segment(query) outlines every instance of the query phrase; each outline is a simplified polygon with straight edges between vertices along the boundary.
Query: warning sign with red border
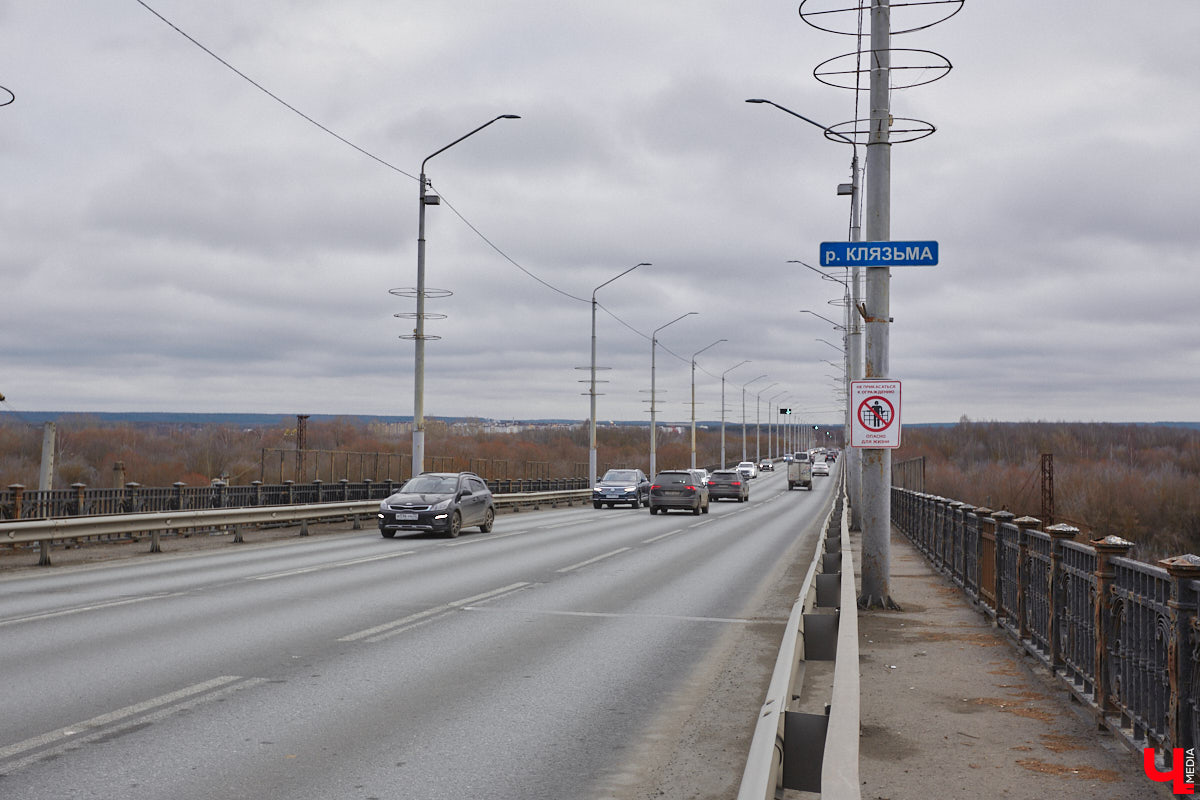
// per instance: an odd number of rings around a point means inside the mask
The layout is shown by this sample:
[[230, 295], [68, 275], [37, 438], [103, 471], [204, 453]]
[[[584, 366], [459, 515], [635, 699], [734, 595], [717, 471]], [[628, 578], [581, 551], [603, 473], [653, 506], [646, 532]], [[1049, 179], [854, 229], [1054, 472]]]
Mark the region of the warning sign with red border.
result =
[[901, 439], [901, 382], [897, 380], [861, 380], [850, 382], [851, 418], [851, 446], [870, 449], [880, 449], [899, 448]]

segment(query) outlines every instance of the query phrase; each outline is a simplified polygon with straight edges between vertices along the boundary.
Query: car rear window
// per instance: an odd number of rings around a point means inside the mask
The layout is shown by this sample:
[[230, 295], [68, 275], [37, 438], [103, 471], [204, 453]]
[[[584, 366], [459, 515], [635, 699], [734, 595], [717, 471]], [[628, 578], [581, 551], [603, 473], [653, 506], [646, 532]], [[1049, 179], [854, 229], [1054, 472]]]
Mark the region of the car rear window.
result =
[[661, 484], [680, 485], [690, 484], [694, 482], [694, 477], [687, 473], [661, 473], [655, 478], [655, 483]]

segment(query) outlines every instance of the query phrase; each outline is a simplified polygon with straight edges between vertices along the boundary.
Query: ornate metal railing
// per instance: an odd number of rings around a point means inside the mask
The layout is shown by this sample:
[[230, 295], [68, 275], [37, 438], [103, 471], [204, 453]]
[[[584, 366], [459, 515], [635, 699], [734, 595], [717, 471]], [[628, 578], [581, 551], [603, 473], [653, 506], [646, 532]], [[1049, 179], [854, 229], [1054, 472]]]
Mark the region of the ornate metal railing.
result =
[[1041, 521], [904, 489], [892, 489], [892, 521], [936, 567], [957, 584], [1025, 650], [1040, 660], [1107, 727], [1136, 752], [1153, 747], [1170, 760], [1172, 748], [1194, 748], [1200, 740], [1200, 556], [1184, 555], [1149, 564], [1127, 557], [1134, 544], [1114, 536], [1082, 543], [1079, 528], [1057, 524], [1041, 530]]

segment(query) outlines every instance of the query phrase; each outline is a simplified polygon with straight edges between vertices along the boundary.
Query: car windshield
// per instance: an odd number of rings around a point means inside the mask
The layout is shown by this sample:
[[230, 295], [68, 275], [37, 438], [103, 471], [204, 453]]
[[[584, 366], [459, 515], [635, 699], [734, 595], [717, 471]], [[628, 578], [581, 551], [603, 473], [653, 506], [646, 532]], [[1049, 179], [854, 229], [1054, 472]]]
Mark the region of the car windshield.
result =
[[457, 478], [453, 476], [421, 475], [410, 480], [400, 490], [405, 493], [424, 494], [449, 494], [454, 492], [457, 485]]
[[637, 479], [635, 470], [608, 470], [602, 478], [603, 481], [612, 482], [636, 482]]

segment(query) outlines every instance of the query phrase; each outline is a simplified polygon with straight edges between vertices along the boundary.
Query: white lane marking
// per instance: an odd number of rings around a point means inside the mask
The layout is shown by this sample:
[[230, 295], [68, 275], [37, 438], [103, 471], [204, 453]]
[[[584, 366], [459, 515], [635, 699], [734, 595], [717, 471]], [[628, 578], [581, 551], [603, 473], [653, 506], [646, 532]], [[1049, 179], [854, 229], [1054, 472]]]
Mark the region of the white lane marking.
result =
[[486, 542], [526, 533], [528, 532], [523, 530], [483, 537], [472, 537], [468, 539], [444, 544], [443, 547], [453, 547], [460, 546], [482, 542]]
[[529, 582], [519, 582], [470, 597], [450, 602], [421, 611], [390, 622], [340, 637], [338, 641], [348, 642], [364, 640], [375, 642], [394, 634], [410, 628], [413, 624], [464, 606], [484, 600], [495, 599], [501, 595], [531, 586]]
[[557, 570], [558, 573], [564, 573], [578, 569], [587, 566], [630, 550], [630, 547], [624, 547]]
[[590, 516], [589, 518], [577, 521], [573, 521], [542, 526], [538, 526], [538, 530], [553, 530], [590, 524], [595, 521]]
[[237, 676], [223, 676], [139, 703], [135, 704], [4, 747], [0, 749], [0, 767], [7, 773], [51, 757], [60, 755], [84, 742], [90, 742], [135, 727], [158, 721], [240, 690], [265, 683], [266, 678], [245, 678]]
[[684, 529], [675, 529], [677, 530], [670, 531], [666, 533], [655, 536], [649, 539], [643, 540], [644, 544], [652, 543], [678, 534], [683, 533]]
[[0, 627], [26, 622], [49, 619], [138, 603], [151, 600], [180, 596], [185, 593], [175, 592], [149, 595], [141, 597], [123, 599], [91, 604], [65, 609], [40, 613], [0, 620]]
[[327, 564], [323, 564], [249, 577], [247, 580], [263, 581], [311, 573], [329, 569], [338, 568], [376, 561], [385, 560], [414, 554], [418, 551], [400, 551], [392, 553], [365, 557]]

